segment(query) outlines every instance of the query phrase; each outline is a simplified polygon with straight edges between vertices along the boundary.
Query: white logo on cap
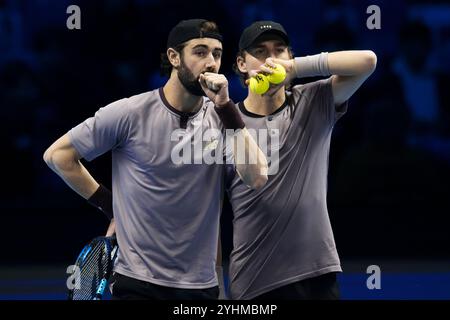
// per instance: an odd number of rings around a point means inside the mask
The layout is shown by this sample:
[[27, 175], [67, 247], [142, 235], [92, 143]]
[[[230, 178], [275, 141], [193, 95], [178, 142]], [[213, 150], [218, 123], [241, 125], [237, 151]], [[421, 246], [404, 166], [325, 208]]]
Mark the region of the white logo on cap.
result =
[[273, 27], [270, 25], [263, 25], [259, 27], [261, 28], [259, 29], [269, 29]]

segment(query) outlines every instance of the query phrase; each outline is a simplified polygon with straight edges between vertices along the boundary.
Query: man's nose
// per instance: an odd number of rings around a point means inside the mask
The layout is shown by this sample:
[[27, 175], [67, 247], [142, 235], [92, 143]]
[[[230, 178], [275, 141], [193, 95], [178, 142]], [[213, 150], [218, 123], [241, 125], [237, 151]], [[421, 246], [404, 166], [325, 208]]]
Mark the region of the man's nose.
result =
[[215, 61], [214, 57], [212, 53], [208, 55], [206, 64], [206, 68], [209, 69], [214, 69], [215, 71], [216, 67], [216, 59]]

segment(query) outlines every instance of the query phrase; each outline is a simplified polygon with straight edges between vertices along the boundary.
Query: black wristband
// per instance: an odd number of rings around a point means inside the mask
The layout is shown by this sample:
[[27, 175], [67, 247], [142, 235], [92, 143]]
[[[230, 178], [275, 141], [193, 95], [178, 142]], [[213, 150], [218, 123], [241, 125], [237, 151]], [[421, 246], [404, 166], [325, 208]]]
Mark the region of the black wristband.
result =
[[107, 188], [101, 184], [100, 185], [98, 189], [97, 189], [91, 197], [87, 199], [88, 203], [89, 203], [94, 206], [101, 210], [110, 220], [113, 218], [112, 201], [112, 192]]
[[235, 106], [234, 102], [230, 99], [227, 103], [219, 107], [215, 106], [215, 110], [224, 125], [225, 129], [234, 129], [232, 130], [242, 129], [246, 126]]

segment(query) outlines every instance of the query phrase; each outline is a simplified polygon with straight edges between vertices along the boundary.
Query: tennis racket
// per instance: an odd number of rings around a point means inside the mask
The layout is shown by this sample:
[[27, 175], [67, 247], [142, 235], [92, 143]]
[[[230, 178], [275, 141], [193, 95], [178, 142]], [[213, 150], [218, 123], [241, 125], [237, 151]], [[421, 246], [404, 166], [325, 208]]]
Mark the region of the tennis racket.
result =
[[74, 285], [69, 289], [68, 300], [102, 300], [106, 288], [111, 275], [118, 248], [117, 242], [115, 236], [112, 237], [98, 237], [94, 239], [83, 248], [76, 261], [70, 277], [75, 280]]

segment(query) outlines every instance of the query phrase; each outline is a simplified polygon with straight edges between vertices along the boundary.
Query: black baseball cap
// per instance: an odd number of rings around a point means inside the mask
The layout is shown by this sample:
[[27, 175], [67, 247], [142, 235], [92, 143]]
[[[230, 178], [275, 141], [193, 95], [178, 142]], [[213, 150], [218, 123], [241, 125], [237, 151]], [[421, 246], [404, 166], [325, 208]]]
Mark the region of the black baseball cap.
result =
[[281, 24], [271, 21], [257, 21], [252, 24], [244, 30], [240, 38], [239, 43], [239, 49], [242, 50], [248, 49], [250, 47], [254, 44], [255, 40], [263, 34], [272, 33], [276, 34], [281, 37], [281, 39], [285, 41], [286, 45], [289, 45], [289, 39], [287, 33]]
[[170, 32], [168, 38], [167, 44], [167, 48], [173, 48], [180, 44], [195, 38], [212, 38], [217, 40], [222, 41], [222, 35], [218, 32], [202, 32], [201, 29], [203, 23], [209, 21], [204, 19], [192, 19], [188, 20], [183, 20], [176, 25]]

